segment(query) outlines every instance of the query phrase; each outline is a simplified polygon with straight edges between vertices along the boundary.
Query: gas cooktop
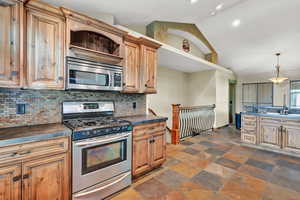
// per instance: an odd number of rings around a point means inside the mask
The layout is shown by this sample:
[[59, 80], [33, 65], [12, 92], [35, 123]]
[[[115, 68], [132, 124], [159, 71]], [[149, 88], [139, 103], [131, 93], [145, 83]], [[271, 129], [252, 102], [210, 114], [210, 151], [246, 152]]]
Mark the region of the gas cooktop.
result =
[[[73, 132], [72, 136], [72, 140], [78, 140], [100, 136], [111, 134], [116, 134], [124, 132], [132, 131], [132, 126], [130, 122], [116, 118], [111, 114], [114, 110], [113, 102], [64, 102], [63, 107], [63, 123], [70, 128]], [[103, 116], [95, 116], [95, 113], [101, 115]]]

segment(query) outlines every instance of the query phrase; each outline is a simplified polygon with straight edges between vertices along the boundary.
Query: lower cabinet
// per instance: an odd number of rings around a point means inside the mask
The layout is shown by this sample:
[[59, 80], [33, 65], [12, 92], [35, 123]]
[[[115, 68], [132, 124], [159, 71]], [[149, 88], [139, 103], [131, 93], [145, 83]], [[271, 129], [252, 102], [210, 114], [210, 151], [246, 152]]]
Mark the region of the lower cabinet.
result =
[[300, 119], [288, 119], [284, 117], [280, 118], [264, 117], [257, 117], [257, 122], [254, 123], [256, 116], [244, 115], [242, 118], [243, 121], [242, 124], [241, 138], [242, 142], [262, 147], [266, 149], [273, 150], [277, 152], [289, 153], [293, 153], [300, 154]]
[[41, 159], [30, 161], [24, 163], [22, 168], [23, 178], [23, 200], [37, 200], [41, 199], [46, 200], [67, 200], [69, 197], [69, 187], [68, 164], [67, 153]]
[[288, 126], [288, 125], [283, 127], [283, 148], [288, 151], [291, 151], [299, 153], [300, 151], [300, 127], [298, 126]]
[[277, 148], [281, 148], [282, 141], [281, 128], [280, 124], [275, 124], [261, 123], [260, 126], [260, 144], [270, 146]]
[[[15, 200], [19, 199], [26, 200], [70, 200], [70, 164], [69, 155], [70, 153], [68, 149], [68, 138], [53, 139], [47, 143], [43, 142], [35, 142], [23, 145], [18, 145], [0, 148], [0, 155], [6, 156], [6, 149], [16, 149], [16, 151], [9, 151], [14, 158], [7, 159], [9, 163], [3, 160], [0, 163], [0, 200]], [[45, 151], [45, 156], [35, 153], [44, 149], [48, 146], [48, 151]], [[55, 142], [57, 141], [58, 146], [54, 148]]]
[[8, 166], [0, 167], [0, 200], [20, 200], [21, 198], [21, 165], [19, 164], [14, 164]]
[[137, 176], [145, 173], [156, 167], [161, 165], [165, 161], [166, 157], [166, 150], [165, 129], [166, 125], [164, 121], [163, 123], [156, 123], [141, 125], [134, 127], [133, 134], [133, 147], [132, 168], [132, 172], [133, 176]]

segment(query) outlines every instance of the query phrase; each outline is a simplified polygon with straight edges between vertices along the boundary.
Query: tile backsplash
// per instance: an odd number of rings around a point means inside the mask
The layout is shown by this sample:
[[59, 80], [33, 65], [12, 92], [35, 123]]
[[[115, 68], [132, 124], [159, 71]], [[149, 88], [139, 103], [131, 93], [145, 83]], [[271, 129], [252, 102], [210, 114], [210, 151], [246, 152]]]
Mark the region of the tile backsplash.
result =
[[[6, 89], [0, 88], [0, 128], [30, 125], [53, 123], [61, 122], [61, 118], [62, 101], [88, 101], [111, 100], [115, 101], [115, 116], [124, 116], [144, 114], [146, 113], [146, 95], [142, 94], [124, 94], [117, 92], [101, 92], [79, 91], [64, 91], [42, 90], [32, 90], [10, 89]], [[16, 114], [17, 112], [18, 104], [20, 110], [20, 104], [25, 104], [25, 114]], [[136, 109], [133, 108], [133, 103], [136, 102]]]

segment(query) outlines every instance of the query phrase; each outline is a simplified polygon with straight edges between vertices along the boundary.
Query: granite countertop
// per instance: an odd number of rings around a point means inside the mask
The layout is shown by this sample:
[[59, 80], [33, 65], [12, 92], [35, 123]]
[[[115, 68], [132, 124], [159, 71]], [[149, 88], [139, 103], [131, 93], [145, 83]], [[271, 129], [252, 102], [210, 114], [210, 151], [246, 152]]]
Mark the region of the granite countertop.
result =
[[157, 116], [149, 115], [135, 115], [137, 116], [133, 116], [121, 117], [120, 119], [126, 120], [131, 122], [133, 126], [146, 123], [151, 123], [160, 122], [168, 120], [168, 118], [166, 117]]
[[248, 112], [244, 112], [241, 114], [252, 115], [264, 117], [282, 118], [295, 119], [300, 119], [300, 114], [294, 114], [282, 115], [278, 113], [260, 113]]
[[40, 141], [40, 140], [49, 139], [57, 137], [67, 136], [71, 136], [72, 132], [69, 128], [60, 123], [56, 123], [54, 124], [37, 125], [20, 127], [4, 128], [0, 129], [0, 147], [3, 146], [15, 144], [19, 144], [27, 142]]

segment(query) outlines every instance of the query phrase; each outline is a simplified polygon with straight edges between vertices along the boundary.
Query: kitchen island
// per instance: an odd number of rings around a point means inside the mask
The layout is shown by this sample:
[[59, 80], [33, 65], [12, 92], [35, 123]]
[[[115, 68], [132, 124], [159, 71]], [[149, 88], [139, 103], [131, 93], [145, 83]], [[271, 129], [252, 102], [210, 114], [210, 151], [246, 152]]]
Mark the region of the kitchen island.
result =
[[241, 140], [244, 145], [266, 150], [277, 152], [300, 157], [300, 114], [295, 114], [281, 115], [278, 113], [248, 113], [242, 113], [242, 121]]

